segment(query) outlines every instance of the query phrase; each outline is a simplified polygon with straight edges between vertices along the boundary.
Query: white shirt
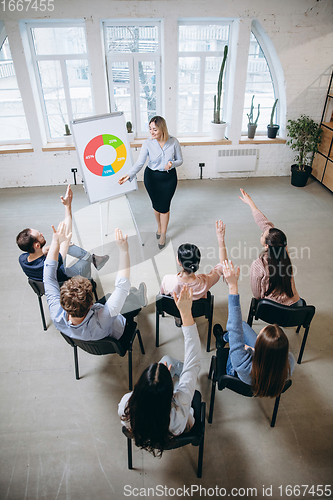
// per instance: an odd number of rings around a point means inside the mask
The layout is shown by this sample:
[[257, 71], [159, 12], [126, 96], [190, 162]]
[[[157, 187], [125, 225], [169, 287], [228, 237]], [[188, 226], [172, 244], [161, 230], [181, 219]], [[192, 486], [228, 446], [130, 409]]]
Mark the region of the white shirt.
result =
[[[189, 430], [194, 424], [193, 408], [191, 408], [191, 405], [195, 390], [198, 374], [200, 370], [200, 342], [196, 324], [186, 327], [182, 327], [185, 345], [184, 364], [177, 387], [174, 391], [170, 416], [170, 422], [169, 429], [172, 434], [176, 436], [182, 434], [185, 430]], [[118, 414], [121, 419], [132, 392], [124, 395], [118, 406]], [[121, 423], [130, 429], [130, 422], [121, 420]]]
[[161, 149], [161, 147], [156, 139], [149, 139], [145, 140], [141, 147], [138, 159], [128, 174], [129, 176], [129, 181], [132, 181], [135, 176], [143, 168], [148, 156], [148, 168], [155, 170], [164, 171], [167, 164], [170, 160], [172, 163], [172, 168], [180, 166], [183, 162], [181, 149], [179, 141], [170, 135], [167, 141]]

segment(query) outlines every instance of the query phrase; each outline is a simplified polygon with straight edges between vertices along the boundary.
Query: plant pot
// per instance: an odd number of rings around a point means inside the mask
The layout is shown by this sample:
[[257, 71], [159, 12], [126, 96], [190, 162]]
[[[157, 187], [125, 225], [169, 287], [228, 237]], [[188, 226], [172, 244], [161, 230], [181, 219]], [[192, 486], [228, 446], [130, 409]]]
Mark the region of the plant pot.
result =
[[216, 141], [220, 141], [224, 139], [225, 137], [225, 131], [227, 124], [226, 122], [218, 123], [211, 122], [211, 136], [212, 140]]
[[248, 138], [252, 139], [254, 138], [257, 126], [256, 124], [248, 124]]
[[267, 132], [268, 138], [273, 139], [275, 139], [278, 131], [279, 129], [279, 125], [268, 125], [267, 128]]
[[73, 144], [73, 138], [72, 134], [70, 135], [64, 135], [65, 144], [69, 146]]
[[305, 166], [305, 170], [299, 170], [298, 166], [299, 165], [295, 164], [291, 166], [291, 183], [293, 186], [300, 187], [304, 187], [306, 184], [311, 173], [312, 169], [313, 168], [309, 166]]
[[128, 132], [128, 136], [129, 142], [135, 141], [134, 140], [135, 136], [135, 132]]

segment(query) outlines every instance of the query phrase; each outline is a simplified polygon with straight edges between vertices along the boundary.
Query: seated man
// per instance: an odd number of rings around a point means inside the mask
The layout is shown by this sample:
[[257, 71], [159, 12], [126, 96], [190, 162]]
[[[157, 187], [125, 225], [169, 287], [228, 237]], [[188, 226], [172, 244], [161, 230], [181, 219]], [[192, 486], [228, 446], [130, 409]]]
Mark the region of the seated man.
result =
[[[75, 245], [66, 242], [60, 246], [60, 252], [58, 256], [58, 261], [57, 278], [60, 283], [66, 281], [72, 276], [81, 275], [89, 279], [91, 278], [91, 262], [99, 270], [103, 267], [110, 257], [107, 255], [100, 257], [90, 253]], [[49, 249], [46, 245], [46, 241], [42, 233], [35, 229], [26, 228], [18, 234], [16, 241], [19, 247], [24, 253], [20, 255], [19, 262], [23, 270], [28, 277], [38, 281], [43, 281], [43, 276], [44, 262]], [[65, 207], [65, 222], [69, 232], [72, 232], [72, 216], [71, 207], [73, 195], [70, 185], [68, 185], [65, 197], [61, 196], [61, 201]], [[65, 267], [65, 260], [67, 253], [72, 256], [79, 259], [76, 263], [69, 267]]]
[[44, 286], [52, 320], [56, 328], [69, 337], [85, 340], [98, 340], [109, 336], [119, 339], [122, 335], [128, 322], [132, 321], [134, 315], [129, 312], [124, 316], [120, 314], [126, 301], [128, 311], [133, 311], [147, 305], [145, 284], [141, 283], [136, 293], [131, 293], [127, 295], [130, 289], [130, 264], [127, 237], [123, 238], [122, 232], [117, 228], [115, 232], [115, 238], [120, 252], [119, 269], [115, 284], [115, 289], [105, 304], [97, 303], [93, 304], [93, 296], [91, 284], [87, 278], [76, 276], [66, 281], [60, 289], [56, 276], [59, 250], [61, 244], [69, 241], [71, 236], [67, 231], [65, 223], [61, 222], [56, 232], [52, 225], [54, 231], [52, 241], [44, 266]]

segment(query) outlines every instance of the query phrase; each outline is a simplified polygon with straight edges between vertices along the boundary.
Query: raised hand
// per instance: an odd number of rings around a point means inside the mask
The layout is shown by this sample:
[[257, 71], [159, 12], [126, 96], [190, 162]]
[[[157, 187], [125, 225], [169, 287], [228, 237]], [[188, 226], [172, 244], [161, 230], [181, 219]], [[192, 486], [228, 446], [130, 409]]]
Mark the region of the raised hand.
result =
[[62, 204], [68, 207], [71, 207], [72, 199], [73, 201], [73, 192], [72, 192], [70, 184], [68, 184], [66, 192], [65, 197], [61, 196], [60, 197]]
[[125, 182], [129, 180], [129, 175], [124, 175], [126, 176], [122, 176], [120, 179], [119, 177], [118, 184], [122, 185]]
[[240, 189], [242, 196], [238, 197], [246, 204], [249, 205], [252, 210], [253, 210], [257, 208], [249, 194], [247, 193], [242, 189]]
[[222, 241], [224, 242], [225, 236], [225, 230], [226, 226], [221, 220], [217, 220], [216, 223], [216, 232], [217, 238], [219, 242]]
[[127, 242], [128, 237], [126, 234], [124, 238], [122, 232], [118, 227], [116, 230], [115, 228], [115, 240], [118, 247], [119, 251], [124, 252], [128, 252], [128, 240]]
[[229, 286], [229, 291], [234, 294], [238, 294], [238, 281], [240, 273], [240, 269], [238, 266], [236, 271], [234, 267], [234, 266], [231, 260], [228, 264], [227, 260], [222, 262], [223, 270], [223, 274], [226, 281]]
[[72, 232], [68, 232], [67, 226], [66, 225], [64, 221], [63, 221], [59, 223], [57, 230], [56, 230], [54, 226], [52, 225], [53, 234], [52, 241], [54, 241], [60, 244], [64, 242], [70, 242], [72, 236]]
[[185, 317], [187, 320], [191, 318], [193, 324], [192, 314], [193, 290], [188, 285], [184, 285], [178, 297], [173, 291], [173, 296], [175, 303], [181, 314], [184, 326], [189, 326], [185, 324], [186, 322]]

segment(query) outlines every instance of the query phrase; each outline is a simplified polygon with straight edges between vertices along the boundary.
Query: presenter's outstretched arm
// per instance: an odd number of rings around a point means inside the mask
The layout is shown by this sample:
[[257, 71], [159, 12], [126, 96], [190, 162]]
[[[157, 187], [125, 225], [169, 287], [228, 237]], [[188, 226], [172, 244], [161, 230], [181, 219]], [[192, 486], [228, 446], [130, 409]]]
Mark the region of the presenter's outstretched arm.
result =
[[129, 175], [125, 175], [124, 177], [123, 175], [120, 179], [119, 177], [118, 183], [121, 185], [127, 181], [129, 180]]

